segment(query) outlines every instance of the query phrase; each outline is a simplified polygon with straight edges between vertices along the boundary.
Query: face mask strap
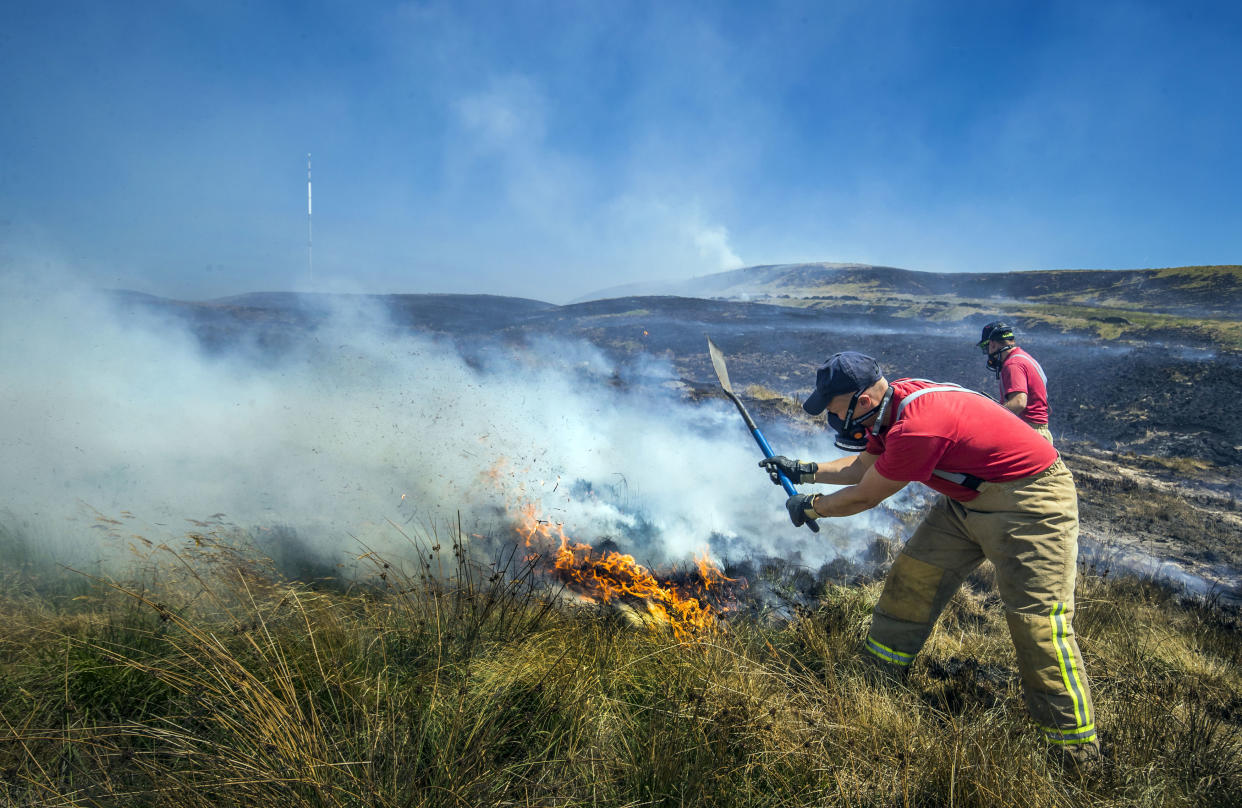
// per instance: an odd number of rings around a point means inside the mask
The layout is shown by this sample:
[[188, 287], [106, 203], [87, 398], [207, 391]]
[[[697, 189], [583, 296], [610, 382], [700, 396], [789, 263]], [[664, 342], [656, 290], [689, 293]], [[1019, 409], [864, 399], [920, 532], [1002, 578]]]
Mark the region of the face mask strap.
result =
[[855, 392], [850, 401], [844, 421], [844, 425], [843, 429], [847, 431], [851, 429], [853, 425], [853, 421], [854, 411], [857, 405], [858, 400], [860, 396], [864, 391], [859, 391]]
[[892, 401], [894, 389], [890, 385], [885, 392], [878, 408], [878, 413], [872, 431], [877, 433], [887, 428], [885, 421], [891, 401]]
[[987, 354], [987, 367], [991, 370], [999, 377], [1002, 365], [1006, 354], [1017, 346], [1006, 345], [996, 351], [997, 352]]
[[854, 412], [859, 398], [864, 391], [858, 391], [852, 397], [845, 417], [834, 441], [834, 445], [844, 450], [851, 451], [863, 451], [866, 447], [867, 430], [856, 422], [865, 420], [878, 412], [876, 423], [877, 427], [882, 423], [893, 393], [891, 386], [886, 392], [878, 406], [861, 415], [855, 420]]

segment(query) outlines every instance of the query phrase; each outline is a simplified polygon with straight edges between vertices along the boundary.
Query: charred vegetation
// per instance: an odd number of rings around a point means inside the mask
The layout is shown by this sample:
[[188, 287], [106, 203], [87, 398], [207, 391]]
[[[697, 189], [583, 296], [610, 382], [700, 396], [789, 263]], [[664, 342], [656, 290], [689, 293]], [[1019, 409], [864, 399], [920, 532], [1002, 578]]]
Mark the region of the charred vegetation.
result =
[[[484, 295], [397, 295], [350, 299], [349, 305], [368, 304], [394, 333], [418, 331], [452, 342], [469, 361], [483, 362], [498, 347], [538, 346], [541, 339], [583, 339], [636, 370], [614, 384], [675, 391], [691, 402], [720, 396], [702, 344], [707, 333], [725, 350], [741, 393], [764, 421], [796, 432], [820, 429], [797, 406], [824, 357], [840, 349], [860, 349], [877, 357], [890, 377], [913, 376], [953, 382], [996, 395], [995, 381], [973, 347], [979, 322], [1015, 312], [1021, 341], [1049, 371], [1053, 432], [1079, 477], [1086, 534], [1149, 548], [1156, 557], [1185, 563], [1219, 581], [1242, 563], [1237, 503], [1242, 487], [1237, 471], [1242, 465], [1242, 358], [1229, 332], [1202, 328], [1202, 322], [1174, 328], [1172, 315], [1151, 321], [1116, 311], [1206, 313], [1238, 327], [1238, 267], [1185, 268], [1169, 270], [1029, 272], [978, 276], [910, 272], [893, 268], [803, 266], [758, 267], [695, 280], [700, 297], [659, 296], [599, 299], [565, 306]], [[317, 326], [339, 302], [326, 296], [267, 294], [196, 303], [118, 294], [122, 308], [143, 307], [186, 322], [208, 350], [247, 344], [260, 353], [285, 353], [315, 342]], [[769, 302], [726, 299], [744, 293]], [[922, 296], [914, 317], [908, 298]], [[789, 298], [762, 297], [767, 289]], [[651, 362], [663, 369], [642, 371]]]

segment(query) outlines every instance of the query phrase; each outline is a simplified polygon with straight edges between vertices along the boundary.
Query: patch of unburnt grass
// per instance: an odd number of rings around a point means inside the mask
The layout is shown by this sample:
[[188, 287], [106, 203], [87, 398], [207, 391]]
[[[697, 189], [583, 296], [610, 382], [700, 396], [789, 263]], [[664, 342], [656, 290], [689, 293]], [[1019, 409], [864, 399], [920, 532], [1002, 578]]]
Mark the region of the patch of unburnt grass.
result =
[[657, 621], [635, 621], [616, 609], [567, 601], [516, 551], [485, 565], [471, 559], [459, 532], [411, 538], [403, 559], [362, 553], [371, 573], [337, 587], [315, 587], [287, 578], [245, 549], [204, 541], [156, 551], [133, 579], [73, 578], [79, 600], [0, 595], [0, 805], [725, 806], [1044, 806], [1233, 805], [1242, 789], [1242, 630], [1236, 617], [1209, 603], [1187, 601], [1149, 582], [1082, 576], [1076, 625], [1095, 693], [1107, 758], [1087, 772], [1065, 772], [1052, 760], [1025, 713], [1004, 616], [986, 565], [957, 593], [905, 682], [879, 680], [859, 653], [881, 582], [826, 583], [815, 602], [777, 624], [743, 614], [682, 638]]

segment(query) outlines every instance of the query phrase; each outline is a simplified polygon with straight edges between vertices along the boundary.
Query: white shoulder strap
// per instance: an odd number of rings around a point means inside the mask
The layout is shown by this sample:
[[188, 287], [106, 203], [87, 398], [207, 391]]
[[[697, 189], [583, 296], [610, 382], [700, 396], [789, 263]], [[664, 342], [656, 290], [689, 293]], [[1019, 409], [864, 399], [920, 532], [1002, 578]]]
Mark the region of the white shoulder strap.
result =
[[1040, 375], [1040, 379], [1043, 380], [1043, 384], [1048, 385], [1048, 376], [1040, 366], [1040, 362], [1035, 361], [1035, 356], [1031, 356], [1030, 354], [1022, 354], [1023, 359], [1025, 359], [1033, 365], [1035, 365], [1035, 372]]
[[1023, 353], [1019, 355], [1019, 357], [1027, 360], [1033, 365], [1044, 384], [1047, 385], [1048, 381], [1047, 376], [1038, 362], [1028, 354]]
[[[968, 393], [991, 399], [982, 393], [950, 383], [931, 383], [935, 386], [924, 388], [914, 391], [903, 398], [894, 414], [893, 421], [894, 425], [901, 416], [906, 405], [915, 399], [927, 393], [940, 392], [947, 392]], [[933, 469], [932, 474], [948, 481], [976, 490], [983, 481], [982, 479], [968, 474]], [[930, 381], [918, 379], [913, 381]]]
[[[957, 392], [968, 393], [988, 398], [982, 393], [950, 383], [932, 383], [936, 386], [924, 388], [914, 391], [903, 398], [894, 414], [894, 423], [899, 419], [906, 405], [924, 394], [936, 392]], [[930, 381], [918, 379], [913, 381]]]

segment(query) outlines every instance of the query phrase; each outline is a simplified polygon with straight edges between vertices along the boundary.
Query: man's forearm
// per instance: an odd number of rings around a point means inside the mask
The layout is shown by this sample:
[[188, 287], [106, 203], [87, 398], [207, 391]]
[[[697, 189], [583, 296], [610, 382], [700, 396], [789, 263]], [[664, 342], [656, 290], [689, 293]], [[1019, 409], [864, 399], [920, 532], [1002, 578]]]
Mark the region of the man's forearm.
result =
[[1008, 397], [1004, 403], [1005, 407], [1016, 414], [1021, 416], [1027, 407], [1028, 401], [1028, 396], [1024, 393], [1013, 393]]
[[839, 517], [853, 515], [874, 507], [906, 486], [908, 482], [886, 478], [874, 470], [876, 456], [862, 455], [859, 459], [859, 465], [866, 468], [862, 481], [857, 484], [850, 485], [830, 494], [817, 496], [812, 501], [812, 506], [818, 515], [825, 517]]
[[814, 483], [820, 483], [838, 485], [850, 485], [859, 483], [869, 464], [862, 463], [862, 456], [847, 456], [825, 463], [819, 463], [814, 479]]
[[841, 517], [853, 515], [869, 509], [878, 504], [862, 493], [856, 485], [851, 485], [830, 494], [816, 496], [813, 502], [813, 508], [821, 517]]

